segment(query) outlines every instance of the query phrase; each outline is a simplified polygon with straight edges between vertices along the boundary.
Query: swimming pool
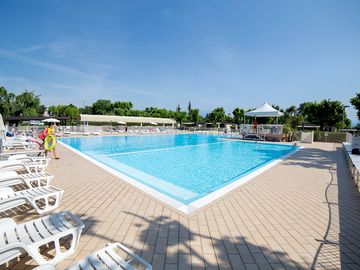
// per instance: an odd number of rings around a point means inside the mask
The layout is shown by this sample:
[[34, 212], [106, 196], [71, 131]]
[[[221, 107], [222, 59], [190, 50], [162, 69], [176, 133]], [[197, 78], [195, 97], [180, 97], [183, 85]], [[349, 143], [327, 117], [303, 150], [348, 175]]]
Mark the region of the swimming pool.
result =
[[212, 135], [186, 134], [179, 135], [141, 136], [116, 136], [94, 137], [60, 138], [61, 142], [94, 161], [107, 167], [136, 182], [169, 198], [178, 202], [178, 206], [195, 206], [195, 202], [221, 189], [234, 182], [240, 184], [246, 180], [245, 176], [253, 173], [257, 170], [291, 153], [298, 148], [294, 146], [265, 143], [258, 143], [233, 140], [225, 140], [220, 137]]

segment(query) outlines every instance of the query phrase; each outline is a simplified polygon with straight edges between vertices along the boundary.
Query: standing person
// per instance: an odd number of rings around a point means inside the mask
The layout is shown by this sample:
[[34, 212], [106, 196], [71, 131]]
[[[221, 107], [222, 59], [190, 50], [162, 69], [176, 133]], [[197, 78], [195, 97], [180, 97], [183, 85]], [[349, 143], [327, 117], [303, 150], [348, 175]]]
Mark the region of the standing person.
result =
[[[37, 131], [33, 129], [32, 131], [33, 135], [32, 139], [30, 140], [38, 144], [39, 145], [39, 149], [40, 151], [44, 150], [44, 140], [46, 136], [45, 134], [45, 130], [43, 130], [38, 134], [37, 135]], [[37, 155], [40, 156], [42, 155], [42, 152], [41, 152]]]
[[57, 157], [56, 150], [56, 124], [54, 123], [49, 123], [49, 127], [47, 128], [46, 129], [45, 134], [46, 132], [46, 137], [44, 142], [49, 141], [46, 143], [50, 145], [50, 149], [46, 149], [46, 146], [45, 149], [45, 156], [47, 156], [47, 152], [52, 151], [55, 159], [59, 159], [61, 158]]

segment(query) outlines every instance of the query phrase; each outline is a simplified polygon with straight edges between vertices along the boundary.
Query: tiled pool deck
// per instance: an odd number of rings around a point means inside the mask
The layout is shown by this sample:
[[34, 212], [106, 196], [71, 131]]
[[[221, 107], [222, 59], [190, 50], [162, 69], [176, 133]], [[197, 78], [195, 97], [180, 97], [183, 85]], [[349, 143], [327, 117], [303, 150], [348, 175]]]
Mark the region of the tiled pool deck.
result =
[[[48, 171], [56, 176], [52, 184], [65, 190], [60, 209], [67, 209], [80, 216], [87, 226], [75, 254], [58, 265], [58, 269], [62, 269], [95, 250], [104, 247], [106, 243], [117, 241], [124, 243], [151, 263], [155, 269], [278, 269], [360, 269], [360, 197], [345, 163], [345, 158], [340, 144], [315, 143], [300, 150], [286, 160], [194, 214], [187, 216], [179, 212], [108, 173], [61, 146], [58, 150], [62, 159], [58, 161], [51, 161]], [[24, 269], [24, 266], [33, 264], [28, 258], [23, 258], [18, 262], [13, 261], [10, 269]], [[22, 215], [17, 220], [30, 217]]]

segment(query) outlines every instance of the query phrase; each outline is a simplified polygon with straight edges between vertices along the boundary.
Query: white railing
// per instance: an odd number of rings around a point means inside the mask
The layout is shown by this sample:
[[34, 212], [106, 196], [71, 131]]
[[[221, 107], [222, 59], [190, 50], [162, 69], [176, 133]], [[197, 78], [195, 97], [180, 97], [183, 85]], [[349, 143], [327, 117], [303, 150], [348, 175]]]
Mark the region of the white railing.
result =
[[270, 134], [283, 134], [283, 125], [271, 124], [260, 124], [256, 125], [250, 124], [241, 124], [240, 127], [240, 134], [244, 134], [242, 135], [249, 134], [259, 134], [263, 135]]

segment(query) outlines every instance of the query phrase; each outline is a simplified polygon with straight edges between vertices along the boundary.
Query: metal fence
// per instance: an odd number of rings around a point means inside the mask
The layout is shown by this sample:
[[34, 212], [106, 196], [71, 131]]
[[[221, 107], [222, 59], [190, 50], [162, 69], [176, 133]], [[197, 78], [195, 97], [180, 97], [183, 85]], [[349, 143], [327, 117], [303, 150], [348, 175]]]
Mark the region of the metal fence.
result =
[[346, 141], [346, 133], [344, 132], [331, 132], [319, 131], [315, 131], [314, 134], [314, 141], [319, 142], [326, 142], [337, 143], [341, 143]]
[[264, 134], [262, 135], [271, 134], [283, 134], [283, 125], [271, 124], [273, 125], [265, 124], [254, 125], [250, 124], [241, 124], [240, 127], [240, 134]]

